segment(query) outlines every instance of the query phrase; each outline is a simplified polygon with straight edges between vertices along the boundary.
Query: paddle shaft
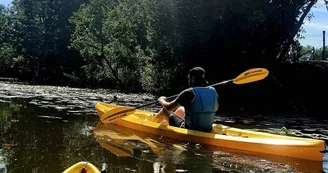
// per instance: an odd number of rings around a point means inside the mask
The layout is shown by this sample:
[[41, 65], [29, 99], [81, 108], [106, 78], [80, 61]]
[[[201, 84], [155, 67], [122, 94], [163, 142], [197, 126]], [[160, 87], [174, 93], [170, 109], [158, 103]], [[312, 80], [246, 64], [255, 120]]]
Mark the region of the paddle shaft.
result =
[[[207, 86], [208, 87], [212, 87], [220, 85], [227, 84], [233, 81], [233, 79], [229, 79], [231, 80], [228, 80], [217, 83]], [[148, 106], [154, 104], [158, 103], [158, 101], [156, 101], [143, 105], [137, 107], [134, 109], [137, 109]], [[180, 94], [175, 94], [177, 95], [170, 96], [165, 99], [171, 99], [176, 97]]]
[[[210, 87], [231, 83], [238, 84], [244, 84], [264, 79], [269, 73], [267, 69], [261, 68], [254, 68], [246, 71], [240, 74], [240, 75], [233, 79], [228, 80], [214, 84], [207, 86]], [[150, 105], [157, 103], [159, 101], [155, 101], [150, 103], [133, 108], [129, 107], [120, 107], [112, 109], [108, 111], [104, 114], [101, 117], [101, 121], [104, 123], [110, 123], [116, 120], [124, 117], [134, 113], [137, 109]], [[172, 96], [166, 98], [169, 99], [179, 96], [177, 95]]]

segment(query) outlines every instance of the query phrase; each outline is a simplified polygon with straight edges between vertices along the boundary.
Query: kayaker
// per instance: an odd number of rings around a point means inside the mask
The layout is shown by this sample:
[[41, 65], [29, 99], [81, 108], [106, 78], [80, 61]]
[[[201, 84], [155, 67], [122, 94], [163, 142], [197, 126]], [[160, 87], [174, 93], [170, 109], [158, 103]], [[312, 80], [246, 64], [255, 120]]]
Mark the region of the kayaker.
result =
[[184, 90], [179, 94], [177, 98], [170, 102], [166, 101], [166, 97], [162, 96], [158, 99], [159, 103], [162, 105], [162, 109], [158, 113], [154, 115], [153, 121], [160, 123], [168, 124], [173, 126], [186, 128], [189, 129], [207, 132], [211, 131], [214, 120], [215, 113], [218, 109], [219, 105], [217, 91], [212, 87], [205, 87], [209, 84], [206, 79], [206, 73], [204, 69], [200, 67], [193, 67], [189, 72], [188, 77], [188, 81], [190, 88]]

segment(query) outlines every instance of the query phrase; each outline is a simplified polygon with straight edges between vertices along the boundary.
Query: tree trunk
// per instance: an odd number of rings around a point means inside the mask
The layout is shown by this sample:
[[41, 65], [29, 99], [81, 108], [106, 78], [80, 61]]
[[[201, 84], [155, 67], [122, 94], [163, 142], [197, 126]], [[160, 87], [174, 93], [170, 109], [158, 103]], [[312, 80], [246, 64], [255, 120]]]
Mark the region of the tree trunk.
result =
[[281, 49], [276, 58], [281, 62], [281, 61], [285, 61], [287, 56], [287, 52], [289, 51], [290, 46], [294, 40], [295, 35], [296, 35], [303, 24], [305, 18], [313, 6], [317, 1], [318, 0], [310, 0], [309, 4], [307, 5], [305, 10], [303, 14], [301, 16], [300, 20], [299, 20], [297, 25], [295, 26], [293, 31], [289, 36], [286, 41], [282, 44]]
[[103, 56], [102, 55], [102, 59], [104, 59], [111, 71], [119, 87], [123, 87], [123, 83], [122, 82], [119, 78], [117, 71], [113, 69], [113, 68], [110, 63], [108, 59]]
[[103, 27], [102, 14], [101, 9], [98, 9], [97, 11], [98, 17], [100, 21], [98, 24], [99, 25], [99, 29], [100, 33], [97, 35], [95, 36], [100, 40], [101, 44], [101, 47], [100, 64], [102, 60], [106, 60], [105, 61], [113, 75], [115, 79], [115, 81], [119, 87], [123, 87], [122, 82], [119, 78], [117, 71], [113, 69], [110, 62], [109, 61], [105, 56], [104, 53], [104, 47], [105, 43], [104, 38], [105, 36], [103, 34]]
[[[101, 42], [101, 58], [103, 61], [104, 59], [110, 69], [119, 87], [120, 87], [124, 86], [122, 85], [122, 81], [119, 78], [117, 71], [113, 69], [113, 66], [112, 68], [111, 64], [107, 58], [105, 57], [104, 52], [104, 41], [102, 37], [100, 38]], [[99, 31], [101, 32], [100, 35], [102, 35], [102, 29]]]

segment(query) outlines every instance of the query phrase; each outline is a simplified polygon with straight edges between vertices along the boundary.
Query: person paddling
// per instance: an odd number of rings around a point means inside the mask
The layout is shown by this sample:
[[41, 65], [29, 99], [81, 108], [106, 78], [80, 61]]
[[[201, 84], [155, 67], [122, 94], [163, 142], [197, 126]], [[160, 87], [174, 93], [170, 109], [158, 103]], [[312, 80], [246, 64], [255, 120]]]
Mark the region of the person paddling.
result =
[[211, 87], [205, 87], [208, 83], [206, 79], [206, 74], [205, 70], [201, 67], [193, 67], [189, 72], [188, 77], [188, 81], [190, 88], [184, 90], [179, 94], [177, 98], [170, 102], [166, 101], [166, 97], [162, 96], [158, 98], [159, 103], [161, 104], [162, 108], [159, 112], [154, 115], [153, 121], [155, 122], [167, 124], [173, 126], [185, 128], [193, 130], [208, 132], [212, 130], [212, 125], [214, 122], [214, 118], [215, 114], [219, 107], [219, 98], [215, 88]]

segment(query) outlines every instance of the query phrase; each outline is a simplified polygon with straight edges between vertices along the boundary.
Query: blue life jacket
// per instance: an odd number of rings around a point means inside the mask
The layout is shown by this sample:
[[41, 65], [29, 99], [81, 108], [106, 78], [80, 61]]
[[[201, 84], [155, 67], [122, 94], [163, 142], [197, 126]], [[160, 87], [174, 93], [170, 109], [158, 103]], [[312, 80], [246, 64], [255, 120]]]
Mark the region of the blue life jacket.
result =
[[216, 106], [218, 103], [217, 95], [215, 89], [212, 87], [195, 87], [194, 86], [193, 91], [195, 93], [195, 97], [191, 104], [186, 106], [185, 107], [185, 128], [195, 130], [202, 131], [206, 132], [211, 131], [214, 120]]

